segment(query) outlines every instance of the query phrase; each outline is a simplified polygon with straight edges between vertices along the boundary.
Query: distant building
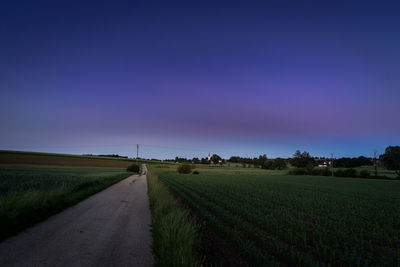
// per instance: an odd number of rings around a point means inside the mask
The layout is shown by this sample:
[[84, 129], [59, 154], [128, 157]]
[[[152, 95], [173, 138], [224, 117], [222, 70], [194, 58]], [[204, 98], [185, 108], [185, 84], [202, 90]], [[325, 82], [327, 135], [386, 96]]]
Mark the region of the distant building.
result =
[[318, 167], [323, 168], [327, 167], [332, 163], [330, 161], [327, 161], [323, 162], [324, 163], [318, 165]]

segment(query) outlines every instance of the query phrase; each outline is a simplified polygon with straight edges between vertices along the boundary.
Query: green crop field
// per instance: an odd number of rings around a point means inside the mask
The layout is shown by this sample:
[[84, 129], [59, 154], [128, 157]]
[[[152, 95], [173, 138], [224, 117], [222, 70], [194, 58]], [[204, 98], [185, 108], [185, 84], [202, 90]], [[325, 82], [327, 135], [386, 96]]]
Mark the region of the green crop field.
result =
[[92, 194], [101, 190], [112, 184], [121, 180], [131, 174], [127, 172], [123, 168], [69, 167], [46, 166], [24, 165], [3, 165], [0, 165], [0, 240], [13, 234], [35, 223], [40, 221], [53, 214], [58, 212], [67, 207], [73, 205]]
[[155, 165], [154, 169], [158, 174], [160, 179], [201, 221], [205, 221], [235, 248], [239, 250], [251, 265], [273, 264], [290, 266], [295, 265], [349, 265], [400, 266], [400, 181], [312, 176], [291, 176], [281, 172], [268, 172], [260, 169], [196, 167], [200, 174], [179, 174], [173, 169], [158, 168]]

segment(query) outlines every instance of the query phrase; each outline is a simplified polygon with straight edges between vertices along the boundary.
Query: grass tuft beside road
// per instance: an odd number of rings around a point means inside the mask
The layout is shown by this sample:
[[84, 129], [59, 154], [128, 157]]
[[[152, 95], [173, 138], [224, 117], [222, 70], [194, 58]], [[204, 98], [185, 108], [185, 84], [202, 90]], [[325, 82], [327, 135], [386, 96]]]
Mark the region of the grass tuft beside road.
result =
[[153, 251], [156, 257], [156, 266], [200, 266], [201, 262], [196, 252], [198, 238], [197, 237], [195, 222], [190, 218], [188, 212], [179, 207], [179, 205], [163, 184], [158, 179], [157, 175], [150, 171], [147, 176], [148, 182], [148, 189], [152, 219], [153, 245]]

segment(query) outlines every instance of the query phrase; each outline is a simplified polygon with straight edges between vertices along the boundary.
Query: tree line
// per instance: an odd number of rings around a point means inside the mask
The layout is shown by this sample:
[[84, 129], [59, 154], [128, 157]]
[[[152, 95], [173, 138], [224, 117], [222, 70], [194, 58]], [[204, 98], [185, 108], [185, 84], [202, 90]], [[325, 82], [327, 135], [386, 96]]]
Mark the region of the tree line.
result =
[[[267, 169], [283, 169], [288, 166], [294, 166], [300, 168], [304, 168], [308, 165], [317, 166], [331, 160], [332, 159], [321, 157], [313, 157], [306, 151], [302, 152], [298, 150], [294, 153], [292, 158], [268, 158], [266, 154], [260, 155], [259, 157], [251, 158], [247, 157], [233, 156], [228, 159], [222, 159], [218, 154], [214, 154], [209, 158], [201, 158], [195, 157], [191, 159], [181, 157], [177, 157], [173, 160], [167, 160], [172, 161], [179, 163], [208, 164], [213, 164], [232, 163], [252, 165], [253, 167]], [[352, 158], [346, 157], [335, 159], [335, 167], [342, 168], [351, 168], [369, 165], [373, 165], [373, 159], [362, 156], [356, 158]]]
[[[222, 164], [227, 163], [240, 164], [244, 167], [246, 166], [267, 169], [276, 169], [281, 170], [291, 166], [307, 170], [311, 173], [314, 168], [319, 165], [331, 166], [332, 162], [332, 158], [322, 157], [312, 157], [309, 152], [297, 150], [291, 158], [275, 158], [271, 159], [265, 154], [252, 158], [248, 157], [232, 156], [228, 159], [224, 159], [215, 153], [210, 157], [199, 158], [195, 157], [191, 159], [179, 157], [166, 161], [172, 161], [180, 163], [207, 164]], [[342, 157], [333, 159], [334, 167], [337, 168], [354, 168], [364, 166], [372, 166], [375, 164], [381, 164], [389, 170], [394, 170], [400, 177], [400, 146], [390, 146], [386, 148], [385, 153], [381, 155], [378, 159], [363, 156], [355, 157]]]

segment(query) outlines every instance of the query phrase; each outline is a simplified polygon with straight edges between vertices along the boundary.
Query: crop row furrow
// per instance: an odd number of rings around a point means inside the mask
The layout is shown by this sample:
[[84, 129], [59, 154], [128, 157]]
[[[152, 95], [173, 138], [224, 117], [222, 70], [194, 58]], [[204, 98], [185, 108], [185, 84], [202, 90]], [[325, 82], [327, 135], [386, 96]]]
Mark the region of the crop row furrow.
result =
[[[231, 191], [225, 192], [221, 188], [214, 191], [208, 187], [201, 187], [198, 185], [191, 185], [184, 183], [198, 193], [200, 189], [202, 194], [212, 198], [222, 195], [227, 199], [217, 199], [220, 203], [235, 212], [238, 210], [243, 210], [243, 215], [250, 216], [249, 220], [262, 224], [269, 225], [268, 230], [276, 224], [270, 222], [275, 220], [279, 220], [279, 226], [285, 225], [285, 228], [289, 228], [296, 232], [307, 232], [300, 238], [303, 239], [305, 235], [311, 244], [325, 240], [332, 242], [330, 246], [342, 247], [345, 251], [352, 251], [352, 242], [356, 242], [361, 239], [369, 242], [365, 243], [366, 250], [378, 247], [389, 248], [399, 246], [398, 237], [387, 238], [385, 234], [381, 233], [385, 231], [385, 227], [374, 226], [370, 221], [367, 227], [361, 227], [359, 218], [356, 216], [346, 216], [353, 219], [350, 220], [343, 217], [337, 216], [335, 220], [324, 215], [318, 215], [312, 212], [304, 212], [293, 210], [286, 206], [276, 205], [275, 209], [269, 205], [267, 209], [262, 206], [262, 201], [253, 201], [247, 196], [239, 195]], [[360, 229], [366, 229], [369, 231], [360, 231]], [[252, 206], [251, 212], [247, 207]], [[342, 231], [337, 232], [338, 226]], [[240, 205], [245, 209], [239, 209]], [[272, 201], [266, 202], [264, 198], [264, 204]], [[390, 228], [386, 227], [388, 233]], [[343, 248], [347, 242], [348, 246]], [[334, 241], [331, 236], [335, 236]], [[332, 235], [335, 231], [336, 235]], [[302, 239], [299, 244], [302, 244]], [[279, 212], [276, 212], [277, 208]]]
[[295, 248], [296, 253], [304, 253], [312, 263], [336, 265], [395, 266], [399, 265], [400, 237], [398, 203], [398, 183], [373, 181], [357, 181], [308, 177], [270, 176], [249, 173], [248, 175], [214, 173], [210, 172], [196, 176], [165, 173], [165, 179], [176, 185], [176, 190], [186, 191], [195, 202], [208, 210], [217, 220], [234, 229], [251, 241], [260, 252], [267, 251], [282, 263], [293, 265], [287, 252], [277, 250], [268, 247], [276, 240], [283, 246]]
[[[361, 247], [365, 247], [363, 251], [352, 249], [352, 242], [355, 240], [346, 240], [345, 237], [338, 243], [338, 235], [330, 237], [328, 232], [321, 232], [322, 236], [315, 233], [311, 230], [306, 231], [304, 227], [300, 228], [297, 232], [294, 224], [284, 225], [284, 220], [279, 217], [279, 225], [277, 221], [275, 225], [280, 231], [274, 234], [267, 230], [261, 222], [257, 222], [257, 218], [251, 216], [247, 219], [245, 214], [249, 214], [245, 207], [237, 208], [240, 206], [239, 201], [228, 201], [219, 195], [211, 195], [204, 194], [195, 187], [191, 187], [185, 184], [175, 181], [175, 183], [179, 183], [181, 187], [186, 187], [186, 190], [196, 192], [200, 198], [199, 201], [204, 203], [206, 199], [218, 208], [214, 207], [214, 211], [218, 214], [223, 214], [228, 210], [232, 213], [226, 216], [234, 215], [239, 218], [232, 223], [235, 225], [240, 225], [244, 226], [243, 231], [257, 240], [264, 236], [269, 232], [275, 236], [274, 240], [279, 240], [290, 244], [310, 255], [319, 255], [318, 259], [323, 262], [329, 263], [342, 262], [343, 264], [351, 262], [355, 264], [364, 263], [373, 261], [367, 252], [374, 247], [364, 239], [364, 243]], [[254, 227], [254, 221], [258, 227]], [[271, 239], [270, 234], [267, 239]], [[288, 213], [286, 217], [291, 216]], [[309, 241], [314, 238], [313, 242]], [[226, 205], [221, 205], [222, 202]], [[292, 223], [296, 223], [294, 220]]]
[[253, 224], [262, 229], [263, 231], [278, 237], [281, 240], [297, 247], [305, 251], [308, 251], [314, 253], [318, 253], [313, 246], [314, 245], [318, 246], [322, 241], [331, 242], [328, 244], [323, 244], [338, 248], [343, 247], [346, 241], [345, 238], [341, 241], [329, 237], [329, 232], [318, 231], [313, 226], [301, 221], [296, 221], [292, 215], [294, 213], [287, 212], [280, 218], [275, 218], [272, 216], [267, 216], [263, 213], [260, 217], [258, 213], [253, 213], [254, 210], [249, 210], [246, 201], [244, 200], [239, 201], [226, 198], [226, 194], [222, 195], [208, 194], [196, 188], [182, 183], [181, 186], [193, 191], [212, 202], [214, 202], [218, 205], [245, 220], [249, 223]]
[[281, 261], [288, 265], [301, 265], [305, 264], [310, 266], [316, 264], [310, 258], [308, 254], [300, 251], [292, 245], [289, 245], [285, 243], [255, 226], [244, 221], [240, 216], [232, 214], [227, 210], [221, 207], [214, 202], [208, 200], [190, 189], [185, 189], [183, 186], [175, 184], [175, 190], [186, 192], [193, 199], [198, 203], [203, 205], [214, 214], [223, 221], [239, 230], [246, 235], [246, 237], [252, 240], [272, 254]]
[[202, 206], [199, 202], [194, 201], [192, 196], [186, 192], [177, 188], [172, 184], [166, 183], [170, 189], [174, 191], [184, 202], [202, 218], [204, 219], [214, 227], [220, 232], [226, 236], [253, 261], [256, 265], [266, 265], [270, 266], [279, 265], [279, 263], [275, 261], [274, 257], [271, 256], [265, 253], [261, 253], [252, 243], [244, 238], [241, 233], [234, 228], [222, 222], [212, 213], [207, 209]]

